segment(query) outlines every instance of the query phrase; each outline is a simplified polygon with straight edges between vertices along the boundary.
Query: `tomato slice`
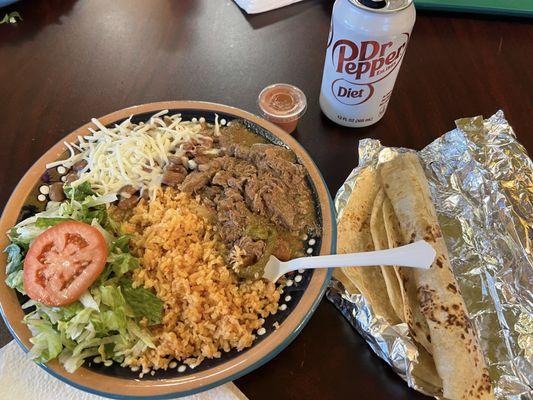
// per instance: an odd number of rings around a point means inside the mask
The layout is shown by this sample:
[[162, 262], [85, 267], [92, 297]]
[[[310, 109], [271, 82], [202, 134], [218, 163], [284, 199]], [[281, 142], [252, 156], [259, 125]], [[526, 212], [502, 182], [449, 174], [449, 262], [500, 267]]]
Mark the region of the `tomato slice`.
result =
[[60, 306], [67, 305], [77, 300], [91, 285], [97, 278], [103, 270], [107, 257], [107, 247], [104, 237], [95, 227], [81, 222], [67, 221], [58, 224], [50, 228], [37, 237], [29, 248], [24, 261], [23, 280], [25, 290], [30, 298], [48, 306]]

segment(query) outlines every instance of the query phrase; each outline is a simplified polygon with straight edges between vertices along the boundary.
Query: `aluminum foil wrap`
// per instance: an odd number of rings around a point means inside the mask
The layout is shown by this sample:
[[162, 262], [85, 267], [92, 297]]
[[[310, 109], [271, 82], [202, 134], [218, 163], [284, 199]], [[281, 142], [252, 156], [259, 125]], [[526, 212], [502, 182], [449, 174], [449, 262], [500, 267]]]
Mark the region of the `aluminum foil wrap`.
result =
[[[464, 118], [456, 121], [457, 128], [443, 135], [418, 153], [424, 167], [439, 220], [450, 254], [452, 266], [483, 349], [497, 399], [533, 399], [533, 261], [531, 236], [533, 232], [533, 164], [523, 146], [518, 143], [511, 127], [500, 110], [486, 121], [482, 117]], [[411, 372], [419, 354], [410, 336], [406, 324], [390, 325], [380, 316], [374, 314], [371, 307], [361, 295], [346, 292], [341, 283], [332, 279], [327, 296], [380, 357], [386, 361], [412, 388], [440, 399], [439, 391], [413, 376]], [[355, 168], [337, 193], [335, 200], [337, 216], [341, 215], [355, 183], [355, 179], [363, 167], [377, 164], [378, 158], [391, 151], [413, 151], [405, 149], [392, 149], [383, 147], [378, 140], [366, 139], [359, 142], [359, 167]]]

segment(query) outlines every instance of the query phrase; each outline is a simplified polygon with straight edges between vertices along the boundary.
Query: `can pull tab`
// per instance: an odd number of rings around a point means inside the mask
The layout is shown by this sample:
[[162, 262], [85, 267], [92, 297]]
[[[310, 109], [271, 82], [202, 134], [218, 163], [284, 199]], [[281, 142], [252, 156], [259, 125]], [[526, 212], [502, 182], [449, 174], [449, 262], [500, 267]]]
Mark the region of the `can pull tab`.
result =
[[380, 9], [386, 7], [387, 4], [385, 0], [357, 0], [358, 2], [366, 7], [374, 9]]

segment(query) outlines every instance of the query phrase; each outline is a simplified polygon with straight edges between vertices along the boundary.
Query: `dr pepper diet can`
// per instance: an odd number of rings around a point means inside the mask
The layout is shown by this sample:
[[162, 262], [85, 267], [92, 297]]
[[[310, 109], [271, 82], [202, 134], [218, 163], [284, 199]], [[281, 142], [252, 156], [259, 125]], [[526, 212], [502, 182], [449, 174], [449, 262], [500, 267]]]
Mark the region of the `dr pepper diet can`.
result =
[[371, 125], [380, 120], [385, 113], [415, 20], [416, 12], [411, 0], [336, 0], [334, 5], [325, 59], [320, 98], [321, 109], [328, 118], [341, 125], [352, 127], [361, 127]]

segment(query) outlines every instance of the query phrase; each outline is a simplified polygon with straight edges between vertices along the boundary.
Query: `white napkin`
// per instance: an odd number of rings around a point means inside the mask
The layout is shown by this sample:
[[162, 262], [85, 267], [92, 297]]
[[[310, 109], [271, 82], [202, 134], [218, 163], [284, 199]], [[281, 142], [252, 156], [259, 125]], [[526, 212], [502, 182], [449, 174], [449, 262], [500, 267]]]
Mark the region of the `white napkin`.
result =
[[[0, 399], [33, 400], [105, 400], [102, 397], [86, 393], [74, 388], [51, 376], [33, 362], [29, 358], [13, 340], [0, 350]], [[227, 384], [214, 388], [208, 391], [182, 398], [184, 400], [247, 400], [246, 396], [232, 383]]]
[[251, 14], [259, 13], [283, 7], [302, 0], [234, 0], [246, 13]]

